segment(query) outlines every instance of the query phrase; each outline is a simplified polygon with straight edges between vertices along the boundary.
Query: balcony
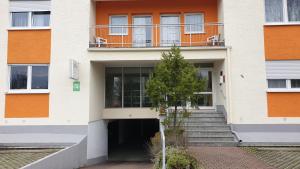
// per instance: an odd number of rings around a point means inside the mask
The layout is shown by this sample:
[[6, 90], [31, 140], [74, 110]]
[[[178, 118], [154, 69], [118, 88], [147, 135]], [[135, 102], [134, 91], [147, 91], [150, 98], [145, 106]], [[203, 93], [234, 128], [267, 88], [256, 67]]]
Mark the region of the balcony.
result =
[[188, 24], [168, 24], [126, 25], [97, 25], [91, 28], [90, 33], [90, 41], [89, 47], [92, 48], [150, 48], [169, 47], [175, 45], [181, 47], [221, 47], [225, 45], [224, 37], [223, 32], [224, 23], [205, 23], [196, 25]]

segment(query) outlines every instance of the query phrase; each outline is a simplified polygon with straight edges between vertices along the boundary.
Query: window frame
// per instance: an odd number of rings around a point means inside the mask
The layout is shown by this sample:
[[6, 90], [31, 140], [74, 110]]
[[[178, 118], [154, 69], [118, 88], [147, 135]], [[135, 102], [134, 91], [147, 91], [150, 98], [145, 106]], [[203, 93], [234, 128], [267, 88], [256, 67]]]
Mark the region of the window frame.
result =
[[[8, 67], [8, 88], [7, 93], [12, 94], [26, 94], [35, 93], [39, 94], [44, 93], [49, 93], [49, 82], [50, 78], [49, 73], [50, 75], [49, 69], [50, 71], [50, 65], [48, 64], [9, 64]], [[11, 89], [11, 67], [13, 66], [26, 66], [27, 68], [27, 89]], [[34, 67], [35, 66], [47, 66], [48, 68], [48, 89], [32, 89], [32, 67]]]
[[[292, 88], [291, 85], [291, 80], [297, 80], [295, 79], [267, 79], [267, 92], [300, 92], [300, 87], [298, 88]], [[268, 82], [269, 84], [268, 80], [285, 80], [286, 82], [286, 87], [284, 88], [269, 88], [268, 86]]]
[[287, 0], [282, 0], [283, 6], [282, 10], [283, 12], [283, 21], [275, 22], [267, 22], [266, 17], [266, 5], [265, 1], [267, 0], [264, 0], [264, 5], [265, 9], [264, 7], [265, 21], [265, 25], [300, 25], [300, 21], [289, 21], [288, 15], [288, 11]]
[[[9, 29], [14, 30], [31, 29], [50, 29], [51, 25], [51, 11], [43, 10], [39, 10], [35, 11], [10, 11], [10, 24]], [[33, 20], [32, 15], [35, 12], [50, 12], [49, 25], [50, 26], [33, 26], [32, 24]], [[27, 26], [17, 27], [16, 27], [12, 25], [13, 17], [13, 13], [17, 13], [20, 12], [28, 13], [28, 24]]]
[[[109, 35], [114, 36], [128, 36], [128, 29], [129, 25], [128, 27], [129, 24], [128, 19], [128, 15], [110, 15], [109, 18], [109, 25], [108, 27], [109, 31]], [[127, 25], [126, 30], [125, 28], [126, 32], [122, 33], [124, 32], [120, 33], [112, 33], [112, 28], [111, 30], [112, 26], [112, 17], [126, 17]]]
[[[203, 12], [198, 12], [200, 13], [185, 13], [184, 16], [184, 26], [185, 24], [184, 29], [184, 34], [204, 34], [205, 32], [205, 16]], [[203, 20], [202, 31], [191, 31], [191, 32], [185, 29], [186, 28], [185, 26], [187, 25], [186, 20], [187, 16], [191, 16], [192, 15], [201, 15]]]

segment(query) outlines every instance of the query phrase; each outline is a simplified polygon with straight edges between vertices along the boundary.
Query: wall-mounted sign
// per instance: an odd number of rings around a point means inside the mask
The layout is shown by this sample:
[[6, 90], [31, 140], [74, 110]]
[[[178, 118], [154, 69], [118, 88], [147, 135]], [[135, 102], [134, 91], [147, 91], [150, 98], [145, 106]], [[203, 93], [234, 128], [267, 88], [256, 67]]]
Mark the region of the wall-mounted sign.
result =
[[73, 91], [80, 91], [80, 82], [78, 81], [74, 81], [73, 84]]
[[79, 62], [76, 61], [72, 59], [70, 61], [70, 78], [74, 80], [79, 80]]

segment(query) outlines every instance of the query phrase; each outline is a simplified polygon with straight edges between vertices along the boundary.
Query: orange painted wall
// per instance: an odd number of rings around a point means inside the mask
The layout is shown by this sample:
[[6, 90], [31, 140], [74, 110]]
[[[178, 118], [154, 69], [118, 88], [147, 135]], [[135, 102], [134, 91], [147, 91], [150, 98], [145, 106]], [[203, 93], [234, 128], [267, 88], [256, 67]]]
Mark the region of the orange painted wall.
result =
[[271, 117], [300, 117], [300, 93], [282, 93], [276, 92], [272, 93], [268, 93], [267, 95], [268, 103], [268, 116]]
[[5, 118], [42, 118], [49, 117], [49, 94], [7, 94], [6, 96], [5, 111]]
[[300, 25], [284, 25], [280, 26], [265, 26], [264, 29], [265, 48], [265, 52], [266, 60], [291, 60], [300, 59], [300, 39], [299, 41], [300, 33]]
[[[152, 16], [152, 24], [160, 24], [160, 16], [163, 14], [176, 14], [180, 16], [181, 23], [184, 23], [184, 13], [204, 13], [204, 19], [205, 23], [218, 22], [218, 7], [217, 0], [191, 0], [187, 1], [179, 0], [141, 0], [137, 1], [130, 1], [116, 2], [112, 1], [108, 2], [97, 2], [96, 9], [96, 25], [109, 25], [109, 15], [128, 15], [128, 25], [132, 24], [132, 17], [136, 15], [147, 15]], [[217, 26], [206, 26], [205, 29], [206, 34], [202, 34], [201, 37], [199, 35], [193, 35], [193, 41], [195, 40], [199, 41], [199, 39], [206, 41], [206, 38], [215, 34]], [[109, 39], [113, 41], [120, 41], [120, 36], [113, 36], [107, 37], [109, 31], [107, 27], [107, 29], [102, 29], [102, 31], [95, 32], [103, 38]], [[132, 38], [132, 33], [129, 29], [128, 34], [129, 35], [124, 37], [124, 41], [131, 44]], [[184, 30], [182, 26], [181, 33], [182, 31], [181, 41], [188, 41], [189, 35], [184, 35]], [[160, 41], [159, 37], [160, 33], [158, 29], [158, 37], [157, 41]], [[156, 32], [153, 32], [153, 36], [155, 37]], [[153, 42], [157, 40], [153, 38]]]
[[9, 30], [8, 33], [8, 55], [7, 60], [8, 64], [49, 64], [50, 62], [51, 44], [51, 30]]

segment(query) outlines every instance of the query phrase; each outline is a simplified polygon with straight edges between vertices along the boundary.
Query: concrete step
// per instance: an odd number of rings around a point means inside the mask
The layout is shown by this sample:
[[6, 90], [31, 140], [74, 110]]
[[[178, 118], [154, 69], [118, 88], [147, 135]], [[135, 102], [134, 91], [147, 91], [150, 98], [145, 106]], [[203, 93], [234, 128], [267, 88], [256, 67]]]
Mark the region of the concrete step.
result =
[[188, 142], [192, 141], [193, 142], [198, 141], [207, 142], [211, 142], [226, 141], [235, 141], [234, 137], [232, 136], [225, 135], [223, 136], [208, 136], [210, 137], [203, 136], [191, 137], [187, 137]]
[[227, 130], [227, 131], [220, 130], [218, 131], [219, 130], [210, 131], [206, 130], [208, 131], [193, 131], [187, 130], [186, 133], [188, 137], [200, 137], [198, 136], [205, 137], [218, 137], [216, 136], [221, 137], [226, 136], [233, 137], [232, 132]]
[[224, 117], [191, 117], [183, 120], [186, 122], [195, 122], [199, 123], [204, 122], [225, 122], [225, 121]]
[[228, 124], [224, 121], [217, 122], [211, 121], [206, 121], [196, 122], [191, 121], [183, 123], [183, 126], [188, 126], [186, 127], [191, 126], [225, 126]]
[[224, 114], [220, 113], [191, 113], [190, 115], [190, 119], [192, 117], [220, 117], [224, 118]]
[[188, 145], [191, 146], [201, 146], [216, 147], [235, 147], [239, 144], [237, 142], [233, 141], [217, 141], [213, 142], [199, 141], [188, 141]]
[[185, 126], [185, 130], [198, 130], [202, 131], [209, 130], [207, 131], [214, 130], [222, 130], [231, 131], [231, 129], [229, 125], [225, 125], [223, 124], [221, 125], [213, 125], [209, 126], [205, 125], [193, 125]]

